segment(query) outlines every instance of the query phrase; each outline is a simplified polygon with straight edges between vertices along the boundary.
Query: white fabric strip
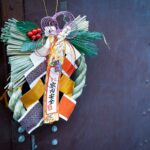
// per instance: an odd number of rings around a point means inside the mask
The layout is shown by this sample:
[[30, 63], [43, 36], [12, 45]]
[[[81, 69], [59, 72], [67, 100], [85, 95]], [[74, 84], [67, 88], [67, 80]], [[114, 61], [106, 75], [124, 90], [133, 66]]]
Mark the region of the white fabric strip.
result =
[[40, 126], [44, 119], [42, 118], [37, 125], [27, 132], [29, 133], [29, 134], [33, 131]]
[[65, 94], [63, 95], [66, 97], [68, 97], [66, 98], [75, 104], [77, 103], [74, 99], [70, 97]]
[[23, 119], [30, 110], [38, 103], [40, 102], [38, 101], [36, 102], [30, 106], [20, 119], [17, 121], [19, 122]]
[[[79, 51], [71, 44], [67, 41], [65, 41], [66, 49], [66, 57], [73, 65], [76, 63], [74, 63], [81, 55]], [[73, 57], [74, 55], [75, 57], [76, 58]], [[72, 50], [71, 51], [71, 49], [72, 49]]]
[[30, 58], [32, 62], [34, 65], [35, 66], [37, 66], [41, 63], [46, 60], [46, 57], [42, 57], [37, 55], [34, 53], [33, 52], [30, 56]]
[[[44, 72], [39, 76], [35, 79], [34, 80], [32, 83], [29, 83], [30, 88], [31, 88], [36, 84], [38, 80], [46, 74], [46, 69], [45, 72]], [[36, 68], [42, 63], [45, 61], [44, 59], [44, 61], [39, 64], [40, 63], [38, 63], [30, 69], [24, 74], [25, 78]]]
[[36, 85], [36, 84], [40, 78], [41, 78], [47, 73], [45, 72], [42, 74], [37, 78], [29, 85], [31, 89], [34, 85]]
[[59, 113], [59, 117], [66, 121], [69, 121], [67, 120], [69, 119], [64, 116], [60, 114]]

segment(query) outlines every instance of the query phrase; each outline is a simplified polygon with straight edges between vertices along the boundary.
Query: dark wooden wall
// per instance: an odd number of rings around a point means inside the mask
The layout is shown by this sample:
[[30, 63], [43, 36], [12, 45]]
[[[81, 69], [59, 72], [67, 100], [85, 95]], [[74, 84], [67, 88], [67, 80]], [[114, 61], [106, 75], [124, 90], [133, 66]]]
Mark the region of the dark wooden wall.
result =
[[[57, 123], [58, 129], [57, 133], [51, 133], [50, 126], [41, 127], [35, 131], [36, 141], [39, 150], [47, 150], [51, 149], [60, 150], [150, 150], [150, 1], [148, 0], [67, 0], [67, 9], [72, 12], [76, 17], [79, 14], [86, 14], [88, 19], [90, 22], [90, 30], [102, 31], [105, 35], [110, 45], [111, 49], [107, 49], [103, 42], [98, 42], [100, 52], [98, 56], [94, 58], [87, 58], [88, 69], [87, 78], [87, 86], [85, 87], [83, 95], [78, 100], [78, 104], [70, 120], [66, 124], [64, 121]], [[9, 18], [13, 17], [19, 19], [24, 19], [33, 21], [39, 24], [41, 19], [44, 15], [42, 0], [0, 0], [1, 4], [1, 24]], [[12, 149], [17, 150], [26, 150], [31, 149], [31, 145], [30, 136], [25, 134], [26, 138], [25, 142], [21, 144], [17, 142], [18, 136], [17, 130], [18, 124], [11, 119], [11, 114], [4, 106], [1, 101], [0, 108], [0, 149], [4, 150], [8, 150]], [[5, 84], [7, 74], [6, 59], [5, 53], [1, 45], [0, 60], [0, 83], [1, 87]], [[46, 1], [48, 9], [50, 15], [53, 15], [55, 6], [55, 0], [48, 0]], [[59, 145], [55, 147], [51, 146], [51, 140], [56, 137], [59, 141]]]

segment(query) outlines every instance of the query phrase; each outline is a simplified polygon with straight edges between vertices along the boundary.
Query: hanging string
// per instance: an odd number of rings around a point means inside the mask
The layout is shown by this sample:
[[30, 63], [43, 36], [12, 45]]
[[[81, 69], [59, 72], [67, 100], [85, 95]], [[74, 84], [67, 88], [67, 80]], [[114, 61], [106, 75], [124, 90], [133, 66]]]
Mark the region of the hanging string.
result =
[[[42, 0], [43, 2], [45, 12], [46, 16], [50, 16], [48, 14], [48, 10], [47, 9], [45, 0]], [[59, 0], [56, 0], [56, 1], [55, 14], [58, 10]]]
[[59, 0], [56, 0], [56, 2], [55, 13], [58, 11], [58, 6]]
[[45, 0], [43, 0], [43, 3], [46, 16], [48, 16], [48, 13], [46, 5]]

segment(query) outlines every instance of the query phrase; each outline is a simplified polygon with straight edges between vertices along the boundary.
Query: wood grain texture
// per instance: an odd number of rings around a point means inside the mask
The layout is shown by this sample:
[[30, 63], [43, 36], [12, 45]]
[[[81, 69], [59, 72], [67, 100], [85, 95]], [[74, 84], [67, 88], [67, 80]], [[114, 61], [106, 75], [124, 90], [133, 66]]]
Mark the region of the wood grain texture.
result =
[[[15, 18], [19, 20], [23, 20], [24, 18], [24, 13], [23, 0], [0, 0], [0, 16], [1, 14], [0, 21], [0, 27], [2, 27], [3, 26], [5, 21], [6, 21], [10, 18]], [[0, 96], [4, 91], [3, 89], [6, 84], [7, 75], [9, 71], [8, 72], [8, 67], [7, 63], [8, 61], [6, 57], [6, 53], [5, 48], [3, 43], [0, 43], [0, 47], [1, 51], [0, 56], [0, 62], [1, 66], [0, 75], [1, 73], [0, 80]]]
[[[27, 135], [26, 138], [26, 142], [28, 143], [19, 144], [18, 141], [19, 134], [17, 132], [18, 123], [15, 122], [12, 117], [12, 113], [6, 108], [4, 102], [2, 101], [0, 101], [0, 119], [1, 117], [0, 124], [0, 149], [3, 150], [8, 150], [19, 149], [19, 150], [23, 147], [26, 149], [30, 149], [31, 147], [30, 140], [30, 136]], [[24, 13], [23, 0], [0, 0], [0, 17], [0, 27], [3, 27], [5, 21], [6, 21], [10, 18], [15, 18], [19, 20], [23, 20], [24, 18]], [[0, 43], [0, 85], [0, 96], [4, 91], [4, 87], [6, 84], [6, 82], [9, 70], [8, 61], [7, 57], [6, 56], [6, 52], [5, 50], [6, 48], [3, 43]]]
[[[87, 85], [82, 96], [78, 100], [77, 106], [71, 118], [67, 123], [63, 121], [56, 123], [58, 127], [58, 133], [51, 133], [51, 129], [50, 126], [42, 126], [34, 132], [39, 150], [47, 150], [51, 149], [60, 150], [138, 150], [150, 150], [150, 132], [149, 128], [150, 124], [150, 115], [149, 111], [150, 105], [150, 46], [150, 1], [146, 0], [128, 0], [124, 1], [120, 0], [69, 0], [68, 3], [68, 10], [72, 12], [76, 17], [79, 14], [86, 14], [88, 19], [90, 22], [90, 30], [101, 31], [105, 34], [111, 48], [109, 51], [103, 42], [98, 42], [100, 52], [98, 56], [94, 58], [87, 58], [88, 69], [87, 78]], [[40, 19], [45, 15], [43, 9], [42, 1], [38, 0], [26, 0], [24, 4], [25, 14], [25, 19], [33, 21], [40, 25]], [[13, 122], [12, 124], [13, 136], [13, 149], [18, 150], [30, 149], [31, 144], [30, 141], [29, 136], [26, 135], [27, 139], [24, 144], [18, 144], [17, 141], [17, 124]], [[55, 5], [55, 1], [46, 1], [50, 15], [53, 15]], [[59, 141], [59, 145], [55, 147], [51, 146], [51, 140], [56, 137]], [[9, 132], [3, 142], [0, 142], [0, 146], [9, 146], [4, 142], [8, 140]], [[1, 131], [8, 122], [4, 120], [0, 127]], [[2, 112], [0, 116], [2, 116], [6, 113]]]

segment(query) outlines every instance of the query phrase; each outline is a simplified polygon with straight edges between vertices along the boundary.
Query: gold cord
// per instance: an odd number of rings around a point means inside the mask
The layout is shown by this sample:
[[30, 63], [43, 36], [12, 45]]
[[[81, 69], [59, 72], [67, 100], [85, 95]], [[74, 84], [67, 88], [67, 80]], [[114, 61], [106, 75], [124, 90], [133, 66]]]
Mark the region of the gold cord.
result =
[[44, 7], [46, 16], [48, 16], [48, 13], [46, 5], [45, 0], [43, 0]]
[[[47, 9], [45, 0], [43, 0], [43, 3], [46, 16], [48, 16], [48, 10]], [[58, 10], [59, 0], [56, 0], [56, 1], [55, 14]]]
[[59, 0], [56, 0], [56, 2], [55, 13], [58, 11], [58, 6]]

